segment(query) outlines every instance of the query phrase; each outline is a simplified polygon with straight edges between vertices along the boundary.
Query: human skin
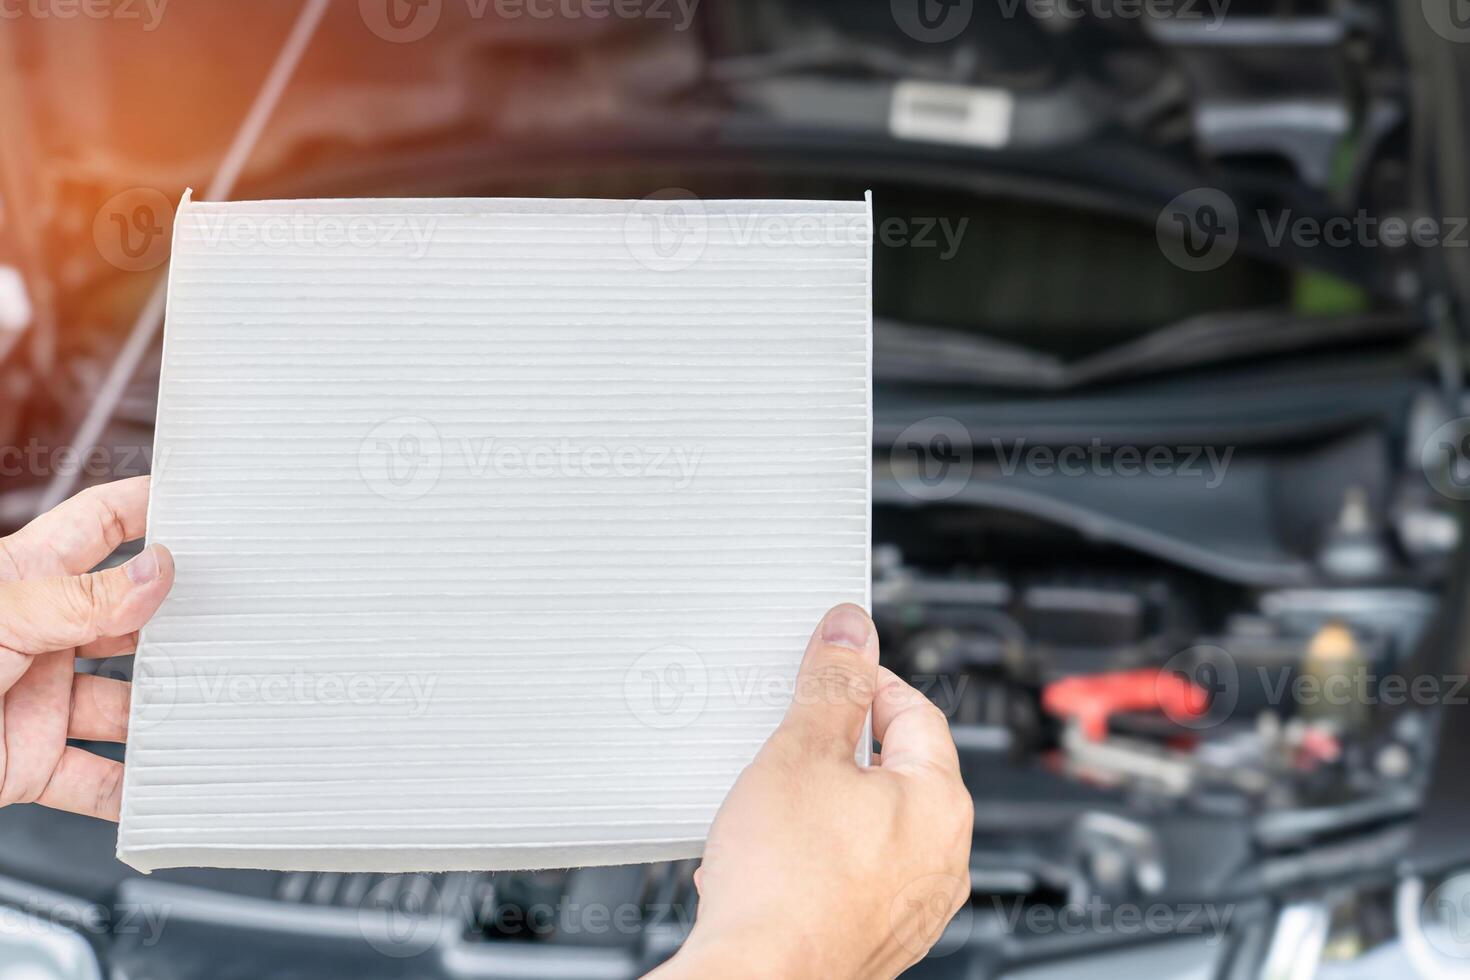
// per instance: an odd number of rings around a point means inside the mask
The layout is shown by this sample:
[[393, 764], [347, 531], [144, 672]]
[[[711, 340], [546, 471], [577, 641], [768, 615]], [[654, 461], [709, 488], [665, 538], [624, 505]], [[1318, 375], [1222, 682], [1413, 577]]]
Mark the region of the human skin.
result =
[[[793, 701], [783, 721], [739, 778], [715, 818], [696, 881], [700, 899], [695, 927], [680, 953], [650, 975], [658, 980], [735, 977], [868, 978], [895, 976], [922, 957], [969, 895], [968, 865], [973, 812], [945, 717], [926, 698], [878, 663], [878, 639], [871, 619], [858, 606], [841, 605], [826, 613], [805, 650]], [[146, 477], [90, 488], [0, 542], [0, 805], [30, 802], [114, 821], [120, 813], [123, 765], [67, 744], [67, 739], [126, 741], [130, 685], [119, 680], [75, 672], [76, 658], [121, 656], [135, 651], [138, 631], [156, 611], [174, 581], [173, 556], [155, 543], [123, 566], [88, 573], [124, 542], [143, 537], [149, 485]], [[870, 709], [881, 750], [870, 767], [858, 766], [853, 755]]]
[[120, 680], [75, 672], [75, 659], [120, 656], [135, 650], [138, 629], [154, 614], [173, 583], [173, 558], [163, 546], [152, 545], [124, 565], [94, 573], [87, 572], [123, 543], [143, 537], [149, 481], [144, 476], [90, 488], [0, 541], [0, 730], [0, 806], [28, 802], [111, 820], [119, 818], [123, 764], [66, 744], [68, 738], [118, 742], [126, 740], [130, 685]]
[[[973, 803], [960, 775], [957, 752], [941, 710], [879, 663], [876, 629], [861, 608], [845, 604], [829, 611], [809, 642], [800, 670], [795, 698], [783, 722], [739, 778], [715, 819], [696, 880], [700, 898], [695, 927], [680, 953], [650, 975], [653, 980], [738, 977], [831, 979], [893, 977], [921, 959], [970, 895], [968, 867], [973, 821]], [[883, 746], [872, 767], [859, 767], [853, 754], [871, 706], [874, 735]]]

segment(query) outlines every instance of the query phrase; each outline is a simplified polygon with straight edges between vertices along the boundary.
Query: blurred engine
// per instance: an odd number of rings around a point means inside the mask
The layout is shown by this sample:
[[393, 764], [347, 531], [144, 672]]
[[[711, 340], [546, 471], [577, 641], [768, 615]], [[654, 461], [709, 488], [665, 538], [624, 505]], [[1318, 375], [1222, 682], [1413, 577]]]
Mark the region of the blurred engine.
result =
[[[1393, 3], [1240, 2], [1227, 23], [1037, 14], [1044, 5], [931, 4], [976, 14], [973, 30], [938, 44], [879, 5], [755, 0], [705, 8], [689, 32], [647, 23], [478, 18], [449, 3], [437, 34], [402, 45], [373, 36], [351, 4], [336, 4], [241, 180], [239, 197], [498, 195], [853, 198], [875, 197], [873, 607], [887, 664], [946, 711], [976, 805], [971, 901], [914, 977], [1309, 976], [1319, 960], [1349, 961], [1395, 934], [1393, 897], [1432, 772], [1439, 708], [1470, 699], [1448, 672], [1466, 574], [1459, 506], [1470, 494], [1463, 445], [1463, 359], [1448, 300], [1470, 275], [1440, 277], [1426, 250], [1268, 243], [1277, 218], [1417, 214], [1430, 189], [1411, 142], [1457, 185], [1465, 169], [1446, 130], [1465, 86], [1447, 57], [1417, 56], [1429, 97], [1412, 87]], [[6, 66], [30, 91], [6, 102], [12, 124], [0, 252], [24, 271], [36, 314], [27, 332], [0, 335], [1, 430], [10, 446], [0, 532], [32, 517], [47, 488], [145, 472], [156, 404], [157, 342], [105, 418], [95, 461], [60, 458], [131, 334], [160, 268], [120, 262], [95, 230], [115, 231], [107, 206], [141, 188], [167, 200], [208, 178], [271, 55], [300, 4], [259, 0], [246, 20], [200, 4], [121, 44], [97, 22], [24, 21], [28, 46]], [[139, 877], [113, 860], [114, 828], [69, 815], [13, 806], [0, 813], [0, 909], [27, 911], [84, 936], [117, 979], [154, 980], [355, 977], [634, 978], [677, 949], [694, 918], [693, 863], [516, 874], [375, 876], [190, 870]], [[1239, 249], [1220, 266], [1193, 267], [1168, 234], [1166, 202], [1205, 187], [1239, 202]], [[976, 144], [967, 111], [1010, 98], [1016, 121], [1009, 145]], [[1130, 926], [1126, 917], [1158, 912], [1157, 927]], [[0, 977], [12, 951], [0, 918]], [[153, 71], [183, 64], [164, 87]]]

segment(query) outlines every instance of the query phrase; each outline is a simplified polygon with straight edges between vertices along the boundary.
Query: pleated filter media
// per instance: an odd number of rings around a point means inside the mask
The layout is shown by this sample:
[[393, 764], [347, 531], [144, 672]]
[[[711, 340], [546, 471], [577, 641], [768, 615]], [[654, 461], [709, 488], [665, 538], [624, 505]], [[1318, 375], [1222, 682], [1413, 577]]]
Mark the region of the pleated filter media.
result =
[[387, 872], [565, 867], [695, 857], [729, 787], [785, 713], [807, 639], [826, 608], [869, 598], [871, 204], [859, 201], [342, 200], [200, 203], [183, 200], [174, 226], [148, 537], [174, 551], [177, 582], [138, 644], [118, 857], [139, 870], [181, 866]]

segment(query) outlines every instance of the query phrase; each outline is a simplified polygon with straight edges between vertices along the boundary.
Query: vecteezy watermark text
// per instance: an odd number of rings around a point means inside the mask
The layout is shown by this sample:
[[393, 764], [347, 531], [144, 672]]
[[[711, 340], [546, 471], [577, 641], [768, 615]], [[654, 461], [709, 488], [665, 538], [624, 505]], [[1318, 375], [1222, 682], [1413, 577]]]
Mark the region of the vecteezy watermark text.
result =
[[1242, 236], [1243, 224], [1254, 224], [1257, 240], [1274, 249], [1289, 246], [1296, 249], [1385, 249], [1422, 248], [1460, 249], [1470, 247], [1470, 216], [1376, 215], [1361, 208], [1352, 214], [1304, 215], [1288, 209], [1277, 211], [1258, 209], [1244, 220], [1231, 197], [1218, 188], [1200, 187], [1178, 195], [1160, 211], [1155, 225], [1159, 249], [1171, 263], [1187, 271], [1209, 271], [1221, 267], [1234, 255]]
[[1173, 675], [1187, 680], [1208, 695], [1208, 709], [1197, 715], [1181, 715], [1166, 707], [1165, 711], [1176, 724], [1195, 730], [1210, 729], [1230, 718], [1244, 690], [1249, 690], [1266, 705], [1292, 715], [1298, 708], [1344, 709], [1410, 705], [1420, 707], [1456, 706], [1470, 703], [1470, 676], [1452, 673], [1412, 675], [1380, 671], [1364, 663], [1350, 663], [1333, 670], [1305, 670], [1300, 667], [1256, 664], [1244, 669], [1227, 649], [1212, 645], [1200, 645], [1177, 653], [1165, 664], [1161, 677]]
[[92, 446], [84, 452], [72, 445], [49, 446], [32, 437], [24, 446], [0, 446], [0, 478], [62, 476], [83, 476], [98, 479], [118, 479], [149, 474], [152, 468], [152, 446]]
[[1205, 31], [1215, 31], [1223, 22], [1232, 0], [997, 0], [1003, 16], [1013, 20], [1021, 9], [1038, 21], [1077, 21], [1085, 18], [1107, 22], [1117, 20], [1132, 21], [1148, 19], [1176, 22], [1205, 20]]
[[1042, 445], [1028, 446], [1023, 437], [1008, 445], [998, 438], [991, 440], [1001, 474], [1009, 478], [1021, 472], [1036, 476], [1084, 477], [1137, 476], [1203, 478], [1205, 489], [1215, 489], [1223, 483], [1234, 452], [1234, 446], [1221, 448], [1210, 445], [1169, 446], [1159, 445], [1144, 447], [1130, 445], [1112, 446], [1095, 437], [1086, 445], [1076, 444], [1057, 447]]
[[1410, 244], [1423, 248], [1470, 248], [1470, 219], [1463, 217], [1448, 217], [1441, 219], [1423, 215], [1414, 217], [1394, 216], [1377, 217], [1362, 210], [1351, 216], [1336, 216], [1324, 219], [1295, 215], [1288, 209], [1276, 214], [1261, 209], [1256, 212], [1268, 245], [1278, 247], [1287, 240], [1299, 248], [1325, 247], [1400, 248]]
[[442, 937], [469, 921], [500, 936], [525, 938], [582, 936], [586, 937], [639, 936], [648, 930], [669, 927], [686, 934], [693, 924], [695, 909], [693, 902], [615, 902], [580, 901], [565, 893], [553, 900], [535, 901], [506, 900], [497, 888], [470, 888], [444, 894], [429, 875], [404, 875], [384, 879], [364, 896], [358, 907], [358, 924], [361, 934], [374, 949], [388, 957], [403, 959], [417, 956], [434, 947]]
[[[223, 707], [248, 706], [284, 707], [305, 705], [344, 709], [374, 707], [376, 716], [391, 715], [409, 718], [422, 718], [431, 708], [436, 697], [440, 676], [437, 671], [353, 670], [334, 669], [324, 661], [322, 666], [272, 666], [264, 660], [243, 666], [185, 664], [177, 661], [164, 649], [158, 648], [138, 667], [140, 680], [146, 680], [145, 696], [132, 716], [134, 729], [149, 728], [172, 720], [178, 709], [199, 706]], [[127, 717], [115, 719], [126, 724]]]
[[[680, 729], [696, 721], [701, 715], [712, 691], [721, 690], [730, 702], [745, 708], [785, 711], [791, 704], [871, 704], [881, 695], [863, 678], [847, 670], [792, 676], [788, 671], [772, 667], [733, 667], [722, 664], [711, 666], [695, 649], [679, 644], [666, 644], [643, 653], [630, 664], [623, 677], [623, 696], [630, 713], [647, 727], [663, 730]], [[950, 717], [958, 712], [971, 678], [965, 674], [936, 673], [909, 675], [905, 680]]]
[[1155, 936], [1202, 935], [1206, 945], [1214, 945], [1225, 938], [1235, 910], [1232, 904], [1194, 903], [1113, 903], [1095, 897], [1079, 902], [1070, 902], [1060, 905], [1024, 902], [1020, 899], [1006, 900], [999, 895], [992, 898], [993, 910], [1008, 933], [1050, 934], [1059, 933], [1074, 935]]
[[1258, 666], [1259, 682], [1269, 704], [1322, 705], [1334, 707], [1386, 705], [1397, 706], [1409, 704], [1426, 707], [1444, 705], [1464, 705], [1470, 702], [1470, 677], [1463, 675], [1421, 675], [1410, 677], [1398, 674], [1379, 674], [1367, 671], [1320, 676], [1296, 673], [1289, 669]]
[[510, 22], [521, 20], [577, 22], [584, 21], [635, 20], [666, 24], [675, 32], [685, 32], [692, 26], [701, 0], [358, 0], [359, 14], [366, 27], [381, 39], [394, 43], [409, 43], [423, 39], [439, 25], [446, 3], [463, 3], [465, 18], [476, 21], [488, 19]]
[[636, 441], [561, 438], [551, 440], [505, 439], [489, 436], [444, 437], [434, 423], [419, 417], [401, 417], [380, 422], [361, 440], [358, 459], [360, 474], [372, 491], [389, 500], [414, 500], [432, 491], [447, 467], [473, 479], [566, 479], [649, 478], [671, 491], [685, 490], [695, 478], [704, 453], [704, 446]]
[[1205, 489], [1216, 489], [1225, 481], [1235, 447], [1200, 444], [1158, 445], [1112, 444], [1097, 436], [1085, 443], [1055, 444], [1031, 444], [1023, 437], [1008, 441], [995, 436], [989, 440], [994, 463], [987, 457], [977, 457], [968, 426], [955, 418], [935, 416], [908, 425], [894, 440], [889, 453], [890, 473], [903, 490], [918, 500], [946, 500], [964, 491], [979, 470], [989, 470], [986, 479], [1006, 479], [1021, 476], [1052, 478], [1095, 478], [1173, 477], [1200, 481]]
[[[1087, 18], [1103, 21], [1155, 19], [1163, 21], [1207, 21], [1206, 30], [1215, 30], [1227, 14], [1231, 0], [994, 0], [1001, 17], [1010, 21], [1024, 15], [1041, 22], [1056, 21], [1074, 21]], [[977, 0], [890, 0], [890, 11], [893, 21], [903, 33], [920, 42], [938, 44], [953, 41], [960, 37], [973, 22]], [[1426, 4], [1443, 0], [1425, 0]]]
[[827, 213], [729, 212], [713, 209], [695, 194], [683, 188], [666, 188], [633, 204], [624, 220], [624, 240], [631, 257], [652, 271], [675, 272], [696, 264], [711, 246], [849, 250], [868, 247], [871, 240], [886, 248], [937, 249], [940, 262], [956, 258], [970, 223], [970, 217], [889, 215], [873, 225], [866, 210]]
[[172, 905], [128, 902], [115, 902], [109, 905], [105, 913], [98, 906], [78, 901], [58, 900], [36, 896], [23, 900], [16, 906], [0, 905], [0, 936], [34, 936], [50, 933], [59, 927], [96, 937], [136, 936], [141, 947], [150, 948], [158, 944], [172, 911]]
[[338, 215], [327, 213], [257, 214], [210, 211], [197, 211], [189, 215], [189, 225], [208, 247], [228, 246], [242, 248], [259, 244], [268, 248], [311, 247], [330, 249], [386, 249], [399, 251], [410, 259], [423, 258], [428, 252], [438, 220], [432, 215], [394, 214], [370, 215]]
[[533, 477], [582, 476], [593, 478], [655, 476], [669, 479], [673, 489], [685, 489], [693, 479], [703, 454], [703, 448], [673, 445], [610, 444], [562, 439], [525, 445], [487, 438], [480, 440], [466, 439], [459, 442], [472, 475], [529, 476]]
[[40, 20], [110, 20], [139, 23], [143, 31], [152, 32], [159, 26], [170, 0], [0, 0], [0, 20], [17, 20], [25, 18]]
[[297, 668], [282, 672], [244, 674], [222, 666], [213, 669], [201, 667], [193, 670], [190, 688], [201, 696], [205, 703], [238, 705], [253, 704], [272, 706], [297, 705], [378, 705], [403, 707], [407, 717], [420, 718], [430, 707], [438, 680], [435, 673], [339, 671]]
[[958, 254], [963, 238], [970, 221], [968, 217], [953, 219], [946, 216], [906, 218], [891, 216], [879, 221], [873, 233], [879, 245], [891, 248], [940, 249], [938, 256], [939, 261], [949, 261]]

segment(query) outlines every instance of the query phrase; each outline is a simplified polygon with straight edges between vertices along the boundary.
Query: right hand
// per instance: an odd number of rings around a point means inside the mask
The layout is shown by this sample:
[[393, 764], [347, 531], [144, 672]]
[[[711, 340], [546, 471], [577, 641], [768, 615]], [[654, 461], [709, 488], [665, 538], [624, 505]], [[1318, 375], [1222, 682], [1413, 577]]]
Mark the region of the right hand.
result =
[[[783, 722], [739, 778], [716, 817], [696, 879], [700, 897], [696, 924], [682, 951], [652, 975], [657, 978], [746, 976], [848, 978], [893, 977], [923, 957], [970, 895], [968, 864], [973, 825], [973, 803], [961, 778], [957, 753], [943, 712], [878, 662], [878, 639], [872, 621], [858, 606], [842, 605], [828, 612], [810, 641], [800, 671], [795, 698]], [[858, 767], [853, 756], [869, 707], [882, 752], [871, 768]]]

